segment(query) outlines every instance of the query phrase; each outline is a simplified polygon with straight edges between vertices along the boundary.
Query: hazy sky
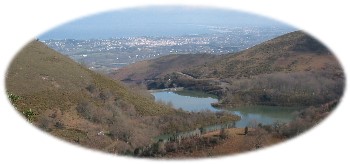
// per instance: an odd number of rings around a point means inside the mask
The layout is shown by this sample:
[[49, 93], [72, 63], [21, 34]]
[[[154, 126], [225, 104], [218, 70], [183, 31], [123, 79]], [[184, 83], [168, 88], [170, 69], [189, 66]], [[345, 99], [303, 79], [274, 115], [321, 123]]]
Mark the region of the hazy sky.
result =
[[228, 28], [247, 26], [285, 26], [285, 25], [270, 19], [256, 15], [230, 10], [226, 10], [207, 8], [172, 7], [149, 7], [147, 8], [137, 8], [100, 13], [75, 20], [57, 27], [39, 36], [39, 39], [43, 40], [48, 39], [80, 39], [103, 38], [119, 37], [140, 36], [169, 36], [190, 34], [207, 33], [209, 32], [207, 26], [230, 27]]

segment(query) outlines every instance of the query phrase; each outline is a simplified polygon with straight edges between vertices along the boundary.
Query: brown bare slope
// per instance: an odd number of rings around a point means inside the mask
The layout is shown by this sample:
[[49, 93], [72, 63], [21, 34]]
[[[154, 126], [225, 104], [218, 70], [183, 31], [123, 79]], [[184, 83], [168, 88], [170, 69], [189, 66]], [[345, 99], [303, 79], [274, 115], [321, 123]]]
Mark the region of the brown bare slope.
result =
[[172, 133], [180, 131], [192, 130], [199, 127], [222, 122], [237, 120], [237, 116], [223, 114], [221, 118], [213, 113], [187, 113], [182, 111], [178, 111], [168, 106], [156, 103], [151, 99], [140, 95], [118, 82], [97, 73], [91, 71], [37, 41], [33, 41], [24, 47], [14, 58], [8, 70], [6, 77], [6, 88], [11, 102], [19, 112], [23, 114], [27, 120], [44, 131], [70, 142], [112, 153], [125, 153], [132, 152], [137, 148], [146, 146], [154, 142], [153, 138], [163, 133]]
[[322, 104], [340, 98], [343, 93], [344, 85], [344, 74], [340, 64], [334, 55], [321, 43], [311, 36], [301, 31], [296, 31], [278, 37], [252, 47], [246, 50], [233, 54], [229, 54], [208, 58], [203, 57], [203, 62], [196, 62], [179, 65], [179, 61], [190, 61], [191, 57], [195, 61], [202, 57], [196, 56], [178, 55], [175, 61], [169, 56], [133, 65], [120, 71], [121, 79], [142, 81], [150, 89], [173, 87], [184, 87], [188, 89], [201, 90], [206, 92], [215, 94], [220, 97], [220, 101], [218, 105], [229, 106], [254, 105], [283, 105], [289, 106], [300, 105], [304, 106]]
[[296, 31], [276, 38], [245, 50], [236, 54], [229, 54], [207, 64], [184, 70], [183, 72], [199, 79], [216, 78], [227, 83], [223, 88], [222, 97], [220, 104], [228, 106], [233, 106], [257, 104], [264, 105], [302, 105], [302, 106], [322, 104], [340, 98], [343, 92], [344, 86], [344, 74], [340, 64], [334, 55], [321, 43], [307, 34], [301, 31]]
[[38, 41], [33, 41], [21, 50], [12, 62], [7, 73], [6, 86], [8, 93], [19, 97], [18, 100], [13, 99], [13, 103], [20, 112], [23, 113], [28, 120], [43, 130], [47, 131], [54, 135], [74, 143], [78, 143], [84, 146], [95, 148], [105, 151], [114, 152], [119, 152], [127, 150], [131, 148], [148, 144], [152, 141], [152, 137], [156, 136], [160, 131], [156, 128], [146, 124], [138, 119], [141, 116], [154, 116], [174, 113], [173, 109], [155, 103], [150, 99], [144, 98], [133, 93], [122, 85], [99, 74], [93, 72], [79, 65], [70, 59], [54, 51]]
[[266, 74], [270, 74], [276, 72], [284, 72], [317, 71], [324, 69], [331, 69], [337, 72], [334, 73], [341, 73], [341, 69], [338, 62], [335, 57], [324, 45], [305, 33], [300, 31], [296, 31], [265, 42], [235, 54], [229, 54], [225, 55], [221, 58], [211, 62], [208, 64], [189, 69], [185, 72], [194, 76], [201, 78], [215, 77], [220, 78], [247, 78], [255, 75]]
[[153, 79], [160, 78], [170, 73], [175, 72], [181, 72], [183, 69], [194, 66], [202, 65], [208, 62], [217, 58], [218, 57], [214, 55], [204, 54], [173, 54], [150, 60], [143, 61], [132, 64], [115, 72], [111, 74], [112, 77], [119, 80], [127, 81], [140, 82], [149, 79]]
[[[159, 106], [151, 101], [133, 94], [125, 87], [119, 83], [109, 79], [97, 73], [91, 71], [76, 63], [70, 59], [56, 52], [39, 42], [34, 41], [28, 44], [14, 59], [8, 71], [6, 83], [7, 89], [17, 95], [23, 97], [30, 95], [31, 99], [36, 100], [33, 96], [44, 94], [45, 96], [39, 97], [46, 99], [53, 98], [57, 100], [50, 105], [56, 105], [61, 108], [68, 108], [64, 102], [76, 102], [87, 94], [91, 94], [87, 88], [91, 85], [93, 86], [95, 91], [105, 90], [112, 93], [105, 93], [118, 95], [118, 98], [122, 99], [135, 106], [137, 111], [145, 115], [150, 115], [170, 112], [166, 109], [163, 109]], [[62, 98], [62, 103], [57, 102]], [[72, 94], [76, 94], [76, 96], [69, 96]], [[35, 104], [40, 104], [40, 102], [35, 102]], [[53, 92], [50, 94], [47, 92]]]

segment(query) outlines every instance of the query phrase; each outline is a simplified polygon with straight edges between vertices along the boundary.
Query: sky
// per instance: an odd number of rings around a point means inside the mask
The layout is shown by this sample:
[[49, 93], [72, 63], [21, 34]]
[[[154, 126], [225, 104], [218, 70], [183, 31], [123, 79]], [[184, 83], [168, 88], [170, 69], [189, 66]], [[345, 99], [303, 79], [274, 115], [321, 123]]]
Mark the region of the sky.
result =
[[176, 7], [148, 7], [111, 11], [89, 16], [74, 20], [41, 34], [38, 38], [42, 40], [53, 39], [104, 39], [116, 37], [152, 36], [175, 36], [193, 34], [200, 34], [214, 32], [207, 29], [210, 26], [214, 26], [230, 28], [246, 26], [269, 26], [286, 26], [288, 25], [267, 18], [238, 11], [209, 8], [184, 7], [178, 6]]

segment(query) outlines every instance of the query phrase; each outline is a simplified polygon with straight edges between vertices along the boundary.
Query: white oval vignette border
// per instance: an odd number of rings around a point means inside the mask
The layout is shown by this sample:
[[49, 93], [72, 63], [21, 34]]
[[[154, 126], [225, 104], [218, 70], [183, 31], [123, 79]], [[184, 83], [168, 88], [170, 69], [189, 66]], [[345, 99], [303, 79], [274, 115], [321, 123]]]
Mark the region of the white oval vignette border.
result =
[[[350, 27], [347, 21], [349, 13], [346, 1], [338, 2], [327, 0], [323, 1], [307, 0], [235, 0], [225, 1], [203, 0], [190, 0], [186, 1], [174, 0], [161, 1], [153, 0], [144, 1], [140, 0], [73, 0], [62, 0], [58, 1], [38, 0], [25, 1], [21, 0], [0, 1], [0, 15], [1, 27], [0, 32], [2, 48], [0, 50], [2, 59], [0, 64], [2, 76], [1, 89], [0, 129], [1, 130], [0, 145], [1, 156], [0, 163], [71, 163], [75, 162], [82, 163], [93, 163], [98, 164], [131, 162], [144, 163], [165, 162], [162, 160], [129, 158], [102, 153], [70, 144], [46, 134], [24, 121], [8, 102], [5, 92], [5, 74], [11, 60], [18, 51], [29, 41], [40, 34], [61, 24], [74, 19], [104, 11], [125, 8], [158, 5], [183, 5], [215, 7], [245, 11], [269, 17], [304, 30], [321, 41], [335, 53], [345, 69], [345, 73], [349, 72], [350, 61], [348, 55], [347, 39], [350, 37], [349, 32]], [[312, 162], [328, 163], [336, 161], [349, 162], [347, 152], [342, 149], [350, 146], [349, 141], [350, 135], [347, 131], [346, 121], [349, 113], [348, 91], [346, 91], [339, 106], [321, 125], [292, 140], [258, 151], [237, 155], [206, 159], [199, 161], [206, 163], [222, 162], [227, 163], [295, 163], [299, 162], [303, 163]], [[172, 160], [166, 162], [183, 163], [183, 160]], [[184, 162], [197, 163], [197, 160], [187, 160]], [[348, 90], [348, 80], [345, 88]]]

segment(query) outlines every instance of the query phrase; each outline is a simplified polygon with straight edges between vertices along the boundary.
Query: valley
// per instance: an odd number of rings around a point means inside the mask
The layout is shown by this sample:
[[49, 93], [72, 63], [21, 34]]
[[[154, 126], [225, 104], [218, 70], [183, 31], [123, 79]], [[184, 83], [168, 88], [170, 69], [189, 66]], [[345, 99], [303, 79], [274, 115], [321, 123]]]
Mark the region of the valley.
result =
[[301, 31], [294, 31], [242, 50], [219, 55], [206, 53], [188, 54], [167, 54], [150, 60], [134, 61], [123, 67], [101, 71], [93, 69], [87, 63], [79, 64], [67, 56], [56, 51], [40, 41], [33, 41], [24, 47], [13, 60], [6, 76], [6, 87], [8, 96], [15, 109], [29, 122], [47, 133], [72, 143], [114, 154], [128, 155], [138, 157], [166, 158], [183, 157], [207, 157], [259, 149], [294, 137], [314, 126], [328, 116], [339, 102], [344, 90], [345, 80], [344, 73], [335, 56], [325, 47], [315, 39]]
[[[336, 58], [321, 44], [314, 39], [302, 32], [298, 31], [284, 35], [237, 53], [217, 56], [211, 55], [193, 55], [189, 60], [187, 55], [171, 55], [155, 59], [145, 62], [136, 63], [109, 74], [112, 78], [129, 83], [144, 85], [149, 89], [160, 89], [176, 87], [183, 87], [189, 90], [197, 90], [216, 95], [219, 97], [219, 102], [213, 105], [220, 107], [236, 107], [250, 105], [293, 106], [308, 106], [326, 103], [335, 99], [339, 99], [342, 94], [344, 85], [344, 75], [340, 66]], [[130, 73], [129, 70], [138, 70]], [[165, 63], [175, 63], [173, 64], [163, 64]]]
[[[336, 58], [329, 50], [316, 40], [301, 31], [296, 31], [278, 37], [237, 53], [220, 55], [220, 56], [207, 54], [199, 55], [192, 55], [190, 59], [188, 55], [171, 55], [132, 64], [108, 75], [113, 78], [122, 81], [128, 85], [155, 90], [166, 90], [159, 93], [153, 93], [156, 98], [184, 110], [200, 110], [207, 109], [213, 111], [228, 111], [241, 116], [241, 121], [235, 121], [234, 128], [219, 128], [198, 138], [188, 138], [180, 143], [172, 142], [158, 143], [164, 146], [167, 153], [160, 152], [156, 155], [167, 157], [195, 157], [210, 156], [214, 154], [221, 154], [247, 151], [267, 146], [295, 136], [314, 126], [327, 116], [338, 103], [344, 88], [344, 73]], [[200, 98], [200, 92], [214, 96], [203, 96], [209, 99], [202, 102], [198, 100], [191, 100]], [[198, 92], [192, 99], [190, 92]], [[244, 131], [249, 126], [252, 132]], [[182, 91], [173, 91], [177, 88], [182, 88]], [[199, 104], [191, 104], [195, 101]], [[176, 147], [175, 151], [170, 147]]]

